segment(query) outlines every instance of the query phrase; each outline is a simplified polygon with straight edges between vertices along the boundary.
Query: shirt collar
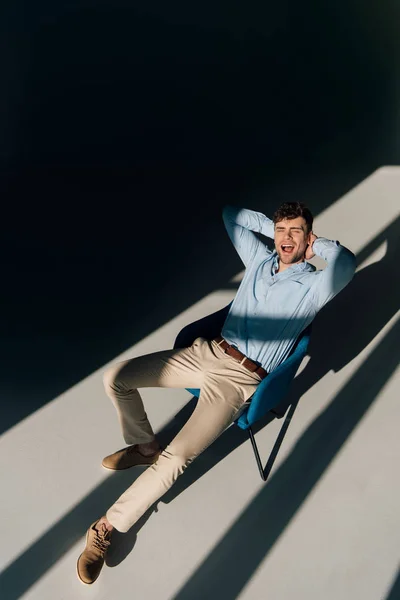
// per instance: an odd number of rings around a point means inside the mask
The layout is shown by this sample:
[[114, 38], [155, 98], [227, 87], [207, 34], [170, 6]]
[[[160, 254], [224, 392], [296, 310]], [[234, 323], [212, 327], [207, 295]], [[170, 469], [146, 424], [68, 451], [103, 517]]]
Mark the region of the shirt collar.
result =
[[271, 267], [272, 275], [278, 274], [277, 273], [279, 266], [279, 259], [278, 255], [275, 250], [272, 256], [272, 265]]

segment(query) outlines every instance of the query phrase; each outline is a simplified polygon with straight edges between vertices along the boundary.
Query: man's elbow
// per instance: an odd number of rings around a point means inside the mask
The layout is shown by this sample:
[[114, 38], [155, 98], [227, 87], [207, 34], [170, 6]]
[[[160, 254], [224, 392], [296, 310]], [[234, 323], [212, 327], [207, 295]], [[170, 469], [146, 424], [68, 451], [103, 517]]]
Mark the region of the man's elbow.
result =
[[341, 289], [347, 285], [353, 279], [356, 269], [357, 265], [357, 261], [355, 255], [351, 251], [344, 247], [343, 246], [339, 258], [337, 267], [340, 274], [341, 285]]

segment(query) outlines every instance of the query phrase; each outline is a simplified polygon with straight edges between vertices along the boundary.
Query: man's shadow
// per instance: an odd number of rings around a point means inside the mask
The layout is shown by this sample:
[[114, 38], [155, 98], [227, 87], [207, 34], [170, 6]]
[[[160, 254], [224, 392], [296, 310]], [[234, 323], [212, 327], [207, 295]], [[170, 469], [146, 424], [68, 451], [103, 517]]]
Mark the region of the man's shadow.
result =
[[[396, 276], [400, 234], [400, 217], [378, 235], [357, 255], [359, 265], [386, 240], [387, 246], [385, 256], [379, 261], [361, 270], [341, 293], [320, 312], [314, 322], [309, 354], [311, 358], [303, 372], [295, 378], [288, 396], [276, 409], [281, 415], [291, 406], [287, 420], [287, 427], [300, 398], [331, 370], [338, 372], [353, 360], [378, 334], [399, 308], [400, 290], [399, 280]], [[249, 438], [247, 433], [237, 427], [231, 426], [216, 441], [197, 458], [172, 487], [160, 500], [168, 504]], [[228, 305], [219, 311], [185, 327], [176, 338], [175, 347], [185, 346], [199, 335], [210, 339], [219, 334], [229, 309]], [[108, 560], [109, 566], [115, 566], [125, 558], [133, 548], [139, 531], [153, 511], [157, 509], [157, 503], [125, 534], [117, 534], [113, 551]], [[179, 431], [194, 410], [197, 400], [193, 398], [157, 436], [164, 447]], [[252, 428], [256, 434], [276, 417], [270, 412]], [[274, 449], [275, 455], [282, 440], [282, 434]], [[249, 449], [249, 462], [253, 458]]]

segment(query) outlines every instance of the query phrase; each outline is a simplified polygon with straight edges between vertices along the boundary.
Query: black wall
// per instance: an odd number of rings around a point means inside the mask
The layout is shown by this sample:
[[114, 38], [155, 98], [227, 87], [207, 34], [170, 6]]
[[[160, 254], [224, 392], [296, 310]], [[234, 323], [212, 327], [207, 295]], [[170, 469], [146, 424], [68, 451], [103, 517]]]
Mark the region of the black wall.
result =
[[3, 2], [0, 24], [3, 45], [0, 105], [1, 229], [0, 244], [2, 271], [0, 360], [2, 365], [0, 396], [8, 401], [4, 428], [52, 398], [200, 298], [224, 284], [241, 266], [224, 232], [219, 214], [227, 202], [270, 213], [281, 200], [296, 198], [307, 202], [316, 214], [381, 165], [399, 163], [398, 58], [399, 11], [395, 2], [293, 2], [202, 3], [132, 2], [39, 2]]

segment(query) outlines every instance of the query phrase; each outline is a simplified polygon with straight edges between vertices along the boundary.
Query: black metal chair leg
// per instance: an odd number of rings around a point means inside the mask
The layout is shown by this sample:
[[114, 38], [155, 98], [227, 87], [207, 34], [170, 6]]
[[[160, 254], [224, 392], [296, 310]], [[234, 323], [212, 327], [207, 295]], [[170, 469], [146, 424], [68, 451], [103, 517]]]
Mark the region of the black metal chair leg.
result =
[[251, 426], [247, 429], [252, 445], [260, 475], [263, 481], [266, 482], [272, 469], [274, 463], [279, 450], [292, 418], [298, 404], [298, 400], [292, 404], [286, 416], [267, 462], [265, 468], [262, 467], [261, 459]]
[[248, 430], [249, 435], [254, 453], [258, 467], [260, 475], [263, 481], [266, 481], [258, 449], [253, 432], [251, 427], [249, 427]]

